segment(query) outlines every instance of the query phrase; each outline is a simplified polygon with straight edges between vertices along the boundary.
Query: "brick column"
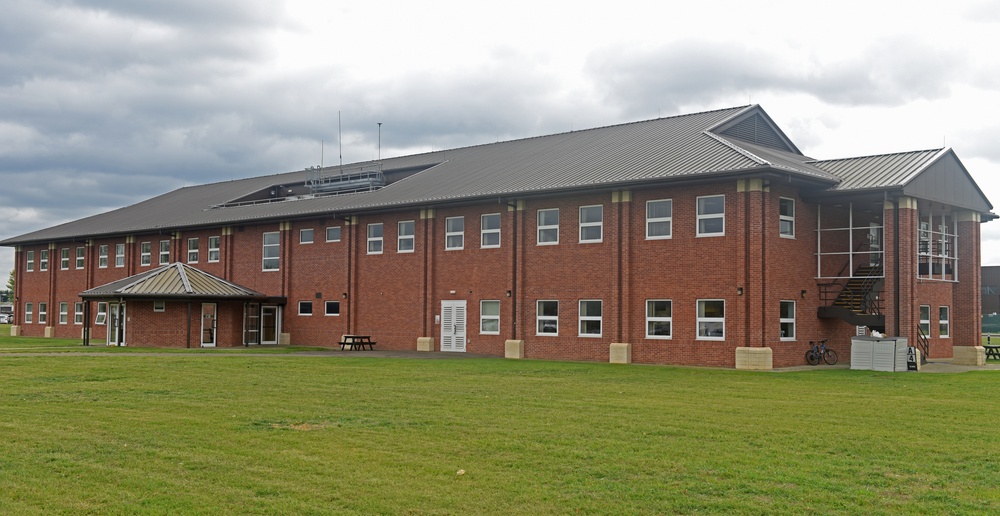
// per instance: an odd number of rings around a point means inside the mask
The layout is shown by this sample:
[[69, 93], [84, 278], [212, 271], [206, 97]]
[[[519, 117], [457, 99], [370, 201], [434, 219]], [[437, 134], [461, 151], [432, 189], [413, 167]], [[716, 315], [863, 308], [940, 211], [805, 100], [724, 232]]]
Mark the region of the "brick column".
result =
[[[773, 357], [771, 348], [766, 346], [766, 330], [771, 315], [776, 315], [777, 307], [769, 307], [765, 271], [765, 248], [767, 221], [765, 190], [764, 182], [760, 178], [737, 181], [737, 202], [733, 204], [737, 221], [742, 221], [743, 251], [744, 256], [742, 284], [734, 286], [742, 289], [742, 295], [737, 294], [733, 322], [727, 329], [727, 340], [731, 328], [739, 328], [732, 333], [737, 343], [735, 365], [737, 369], [772, 369]], [[727, 306], [727, 321], [729, 316]]]
[[958, 282], [954, 287], [951, 311], [951, 328], [953, 343], [953, 356], [956, 363], [970, 363], [976, 365], [985, 364], [985, 351], [982, 347], [981, 330], [982, 319], [981, 278], [981, 246], [980, 229], [981, 219], [979, 213], [965, 211], [956, 214], [958, 229], [957, 255], [958, 259]]
[[916, 342], [916, 330], [919, 317], [919, 307], [916, 301], [916, 277], [917, 273], [916, 236], [918, 218], [916, 198], [902, 197], [898, 199], [898, 211], [890, 201], [885, 201], [883, 222], [884, 232], [884, 254], [883, 267], [885, 278], [884, 305], [887, 335], [906, 337], [911, 344]]

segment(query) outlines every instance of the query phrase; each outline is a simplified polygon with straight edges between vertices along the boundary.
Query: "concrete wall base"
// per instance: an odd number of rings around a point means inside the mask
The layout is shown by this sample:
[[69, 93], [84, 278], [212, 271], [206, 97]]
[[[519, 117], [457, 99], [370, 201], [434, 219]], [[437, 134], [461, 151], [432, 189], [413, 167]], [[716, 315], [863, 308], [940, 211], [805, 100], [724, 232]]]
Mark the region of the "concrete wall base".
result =
[[289, 333], [280, 333], [279, 336], [278, 344], [281, 345], [290, 345], [291, 341], [291, 334]]
[[417, 351], [428, 352], [434, 351], [434, 338], [430, 337], [419, 337], [417, 340], [417, 345], [416, 347]]
[[21, 327], [18, 325], [12, 325], [10, 329], [10, 336], [13, 337], [19, 337], [21, 333]]
[[771, 348], [767, 347], [760, 348], [740, 347], [736, 347], [735, 365], [736, 369], [749, 370], [769, 370], [773, 369], [773, 353]]
[[953, 364], [962, 365], [982, 366], [986, 364], [985, 348], [982, 346], [953, 346]]
[[524, 340], [505, 340], [505, 358], [514, 359], [524, 359]]
[[609, 350], [609, 362], [619, 364], [632, 364], [632, 348], [630, 343], [611, 343]]
[[44, 337], [47, 338], [51, 338], [53, 337], [55, 332], [55, 328], [51, 326], [46, 326], [44, 329]]

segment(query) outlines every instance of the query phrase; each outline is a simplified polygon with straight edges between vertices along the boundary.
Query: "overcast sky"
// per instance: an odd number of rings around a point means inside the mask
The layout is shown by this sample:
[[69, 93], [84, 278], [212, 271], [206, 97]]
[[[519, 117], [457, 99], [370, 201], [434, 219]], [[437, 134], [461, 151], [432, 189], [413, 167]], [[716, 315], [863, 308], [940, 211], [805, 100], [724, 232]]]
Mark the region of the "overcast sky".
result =
[[[1000, 3], [980, 1], [839, 2], [651, 1], [360, 2], [236, 0], [2, 0], [0, 11], [0, 239], [127, 205], [187, 185], [298, 170], [317, 164], [345, 163], [376, 158], [379, 122], [384, 157], [748, 104], [760, 104], [805, 154], [824, 159], [946, 147], [953, 149], [1000, 212], [1000, 51]], [[1000, 220], [983, 225], [983, 265], [1000, 265]], [[13, 249], [0, 247], [0, 273], [13, 268]]]

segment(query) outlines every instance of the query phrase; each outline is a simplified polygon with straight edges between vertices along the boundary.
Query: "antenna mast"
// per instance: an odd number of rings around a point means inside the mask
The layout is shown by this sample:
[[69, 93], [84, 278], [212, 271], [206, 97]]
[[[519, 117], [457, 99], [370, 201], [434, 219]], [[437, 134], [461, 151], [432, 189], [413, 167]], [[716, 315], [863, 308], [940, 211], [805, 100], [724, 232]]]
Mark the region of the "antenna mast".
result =
[[341, 117], [341, 113], [342, 112], [338, 111], [338, 136], [340, 159], [340, 166], [343, 167], [342, 148], [342, 134]]
[[378, 159], [380, 162], [381, 158], [381, 127], [382, 123], [381, 122], [377, 122], [378, 128]]

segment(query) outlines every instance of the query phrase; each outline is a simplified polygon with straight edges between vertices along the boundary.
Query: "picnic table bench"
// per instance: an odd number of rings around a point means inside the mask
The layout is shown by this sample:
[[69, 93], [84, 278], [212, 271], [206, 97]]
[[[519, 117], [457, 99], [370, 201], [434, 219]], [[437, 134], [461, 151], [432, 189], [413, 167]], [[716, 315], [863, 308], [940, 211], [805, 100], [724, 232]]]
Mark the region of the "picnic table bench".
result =
[[343, 335], [342, 339], [339, 343], [342, 350], [346, 348], [355, 349], [364, 349], [366, 345], [372, 351], [373, 347], [377, 342], [372, 341], [370, 335]]
[[984, 345], [986, 357], [987, 361], [991, 358], [1000, 360], [1000, 345]]

